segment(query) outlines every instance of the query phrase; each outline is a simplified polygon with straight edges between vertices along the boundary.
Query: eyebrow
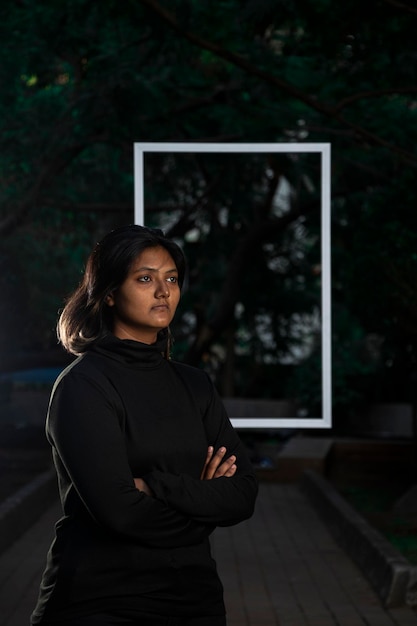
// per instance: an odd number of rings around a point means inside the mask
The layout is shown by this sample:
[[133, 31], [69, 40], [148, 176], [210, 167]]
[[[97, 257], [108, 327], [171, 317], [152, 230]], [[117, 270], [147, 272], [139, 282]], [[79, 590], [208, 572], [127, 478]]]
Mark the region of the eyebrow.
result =
[[[160, 271], [156, 268], [155, 268], [143, 266], [144, 267], [140, 267], [133, 270], [134, 273], [145, 271], [155, 272]], [[164, 272], [165, 274], [178, 273], [178, 271], [176, 267], [173, 268], [168, 270]]]

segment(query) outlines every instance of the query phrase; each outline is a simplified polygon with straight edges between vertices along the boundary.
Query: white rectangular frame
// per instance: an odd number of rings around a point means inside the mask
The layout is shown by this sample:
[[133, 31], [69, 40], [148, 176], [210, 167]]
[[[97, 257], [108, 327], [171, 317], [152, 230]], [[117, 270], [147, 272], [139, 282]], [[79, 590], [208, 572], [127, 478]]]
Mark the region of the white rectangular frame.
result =
[[144, 190], [144, 153], [310, 153], [317, 153], [321, 155], [321, 256], [322, 278], [321, 305], [322, 375], [322, 418], [304, 418], [290, 417], [276, 418], [265, 416], [254, 418], [233, 417], [231, 421], [235, 428], [244, 429], [307, 428], [330, 428], [332, 424], [332, 382], [331, 359], [331, 197], [331, 149], [329, 143], [163, 143], [143, 143], [135, 142], [134, 147], [134, 190], [135, 224], [145, 225]]

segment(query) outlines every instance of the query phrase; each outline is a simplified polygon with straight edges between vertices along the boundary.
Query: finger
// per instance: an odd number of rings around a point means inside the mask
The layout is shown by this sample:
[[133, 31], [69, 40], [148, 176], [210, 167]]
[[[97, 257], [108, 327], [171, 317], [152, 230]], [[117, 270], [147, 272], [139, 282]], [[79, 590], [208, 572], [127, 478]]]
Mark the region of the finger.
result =
[[229, 469], [224, 475], [226, 477], [232, 477], [236, 472], [237, 468], [236, 464], [233, 464]]
[[211, 479], [214, 477], [215, 473], [222, 462], [224, 456], [226, 452], [226, 448], [221, 446], [214, 455], [209, 462], [206, 469], [205, 474], [205, 479]]
[[222, 477], [220, 476], [225, 476], [230, 470], [233, 465], [234, 465], [236, 460], [236, 456], [232, 455], [224, 461], [221, 464], [217, 469], [214, 475], [215, 478]]
[[214, 446], [209, 446], [207, 452], [206, 458], [205, 461], [201, 474], [200, 478], [201, 480], [205, 479], [205, 473], [208, 465], [213, 455], [214, 448], [212, 447]]

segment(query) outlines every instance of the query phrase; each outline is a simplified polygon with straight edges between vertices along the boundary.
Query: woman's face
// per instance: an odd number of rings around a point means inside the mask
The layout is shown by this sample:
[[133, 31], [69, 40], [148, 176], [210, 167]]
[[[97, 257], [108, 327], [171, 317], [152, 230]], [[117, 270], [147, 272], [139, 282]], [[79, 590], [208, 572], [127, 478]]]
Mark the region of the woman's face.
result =
[[180, 297], [180, 290], [178, 282], [178, 273], [175, 263], [167, 250], [162, 247], [151, 247], [144, 250], [133, 262], [126, 278], [119, 288], [107, 296], [106, 303], [112, 308], [113, 316], [113, 334], [121, 339], [130, 339], [149, 344], [156, 342], [157, 332], [167, 327], [173, 319]]

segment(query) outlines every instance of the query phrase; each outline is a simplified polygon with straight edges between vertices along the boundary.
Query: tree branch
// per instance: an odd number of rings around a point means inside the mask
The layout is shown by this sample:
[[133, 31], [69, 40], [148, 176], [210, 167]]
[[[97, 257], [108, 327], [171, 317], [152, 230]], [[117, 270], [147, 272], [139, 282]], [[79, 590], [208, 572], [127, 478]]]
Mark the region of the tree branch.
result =
[[155, 0], [139, 0], [157, 15], [176, 32], [195, 46], [208, 51], [242, 69], [251, 75], [285, 92], [294, 98], [305, 104], [310, 108], [350, 129], [358, 136], [367, 142], [384, 148], [398, 155], [405, 161], [412, 165], [417, 167], [417, 158], [414, 154], [400, 148], [377, 135], [358, 125], [351, 122], [340, 115], [337, 109], [327, 106], [300, 90], [292, 84], [287, 82], [254, 65], [245, 58], [234, 53], [208, 40], [199, 37], [182, 27], [171, 13], [164, 8]]
[[162, 120], [191, 112], [205, 106], [210, 105], [220, 100], [225, 94], [229, 94], [234, 92], [241, 91], [242, 87], [236, 84], [231, 84], [229, 85], [219, 85], [215, 87], [212, 93], [200, 98], [195, 98], [185, 103], [171, 109], [169, 111], [151, 118], [148, 116], [142, 116], [138, 119], [142, 121], [147, 122], [151, 120], [154, 123], [160, 120]]
[[397, 0], [384, 0], [386, 3], [391, 5], [405, 10], [411, 13], [417, 14], [417, 8], [415, 7], [411, 7], [411, 6]]
[[[73, 203], [63, 202], [58, 199], [50, 198], [43, 198], [42, 201], [44, 205], [57, 207], [60, 209], [66, 209], [75, 210], [78, 212], [105, 212], [112, 213], [129, 212], [133, 215], [133, 206], [129, 203], [111, 203], [101, 202], [83, 203], [75, 202]], [[161, 210], [159, 206], [157, 210]]]
[[348, 97], [340, 101], [335, 105], [334, 109], [336, 112], [340, 111], [344, 108], [360, 100], [372, 98], [375, 98], [386, 95], [408, 95], [417, 94], [417, 87], [413, 86], [413, 87], [400, 88], [394, 89], [384, 89], [373, 91], [359, 92]]
[[24, 199], [5, 217], [0, 222], [0, 236], [9, 236], [28, 213], [36, 207], [43, 188], [44, 184], [57, 175], [63, 169], [85, 148], [85, 143], [74, 145], [68, 149], [66, 153], [52, 157], [48, 163], [43, 169], [37, 178], [32, 187], [25, 195]]
[[304, 213], [299, 208], [290, 210], [284, 215], [278, 218], [269, 218], [251, 225], [250, 229], [235, 249], [228, 265], [228, 270], [218, 299], [219, 305], [211, 320], [204, 321], [198, 331], [196, 338], [185, 356], [185, 361], [190, 364], [198, 364], [202, 355], [212, 343], [228, 325], [233, 318], [235, 305], [238, 300], [240, 292], [240, 278], [243, 274], [243, 268], [252, 259], [253, 250], [259, 247], [263, 242], [275, 240], [278, 233], [283, 231], [288, 225], [296, 220], [300, 215], [305, 213], [305, 207], [303, 207]]

